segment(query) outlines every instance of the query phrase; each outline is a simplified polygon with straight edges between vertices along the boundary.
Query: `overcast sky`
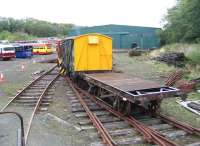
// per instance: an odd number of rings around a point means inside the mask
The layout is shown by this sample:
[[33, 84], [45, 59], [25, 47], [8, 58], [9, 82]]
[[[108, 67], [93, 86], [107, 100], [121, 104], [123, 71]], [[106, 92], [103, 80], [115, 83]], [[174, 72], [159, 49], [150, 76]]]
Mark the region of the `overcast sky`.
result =
[[161, 27], [162, 25], [161, 21], [163, 17], [166, 13], [167, 9], [175, 5], [176, 0], [1, 0], [0, 3], [1, 8], [0, 9], [0, 16], [5, 17], [23, 18], [30, 17], [42, 20], [52, 21], [50, 22], [72, 23], [78, 25], [88, 26], [108, 24], [116, 24], [131, 25], [142, 26]]

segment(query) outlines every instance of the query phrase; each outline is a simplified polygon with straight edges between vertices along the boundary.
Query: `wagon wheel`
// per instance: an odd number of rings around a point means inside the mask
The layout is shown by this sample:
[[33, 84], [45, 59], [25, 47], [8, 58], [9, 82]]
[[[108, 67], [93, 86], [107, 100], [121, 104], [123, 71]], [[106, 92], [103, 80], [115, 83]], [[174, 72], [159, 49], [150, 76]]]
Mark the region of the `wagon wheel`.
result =
[[113, 108], [118, 111], [119, 111], [119, 100], [118, 96], [115, 96], [113, 103]]
[[156, 117], [156, 113], [159, 113], [160, 105], [160, 101], [156, 100], [154, 102], [153, 100], [149, 106], [149, 109], [150, 115], [154, 117], [155, 115]]

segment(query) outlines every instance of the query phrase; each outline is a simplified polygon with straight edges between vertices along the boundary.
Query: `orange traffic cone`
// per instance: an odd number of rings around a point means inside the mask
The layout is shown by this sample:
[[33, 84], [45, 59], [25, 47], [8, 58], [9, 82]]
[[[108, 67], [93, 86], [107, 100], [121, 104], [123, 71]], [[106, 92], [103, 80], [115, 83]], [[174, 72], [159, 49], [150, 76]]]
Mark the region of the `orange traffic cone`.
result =
[[25, 67], [23, 64], [21, 67], [22, 71], [26, 68]]

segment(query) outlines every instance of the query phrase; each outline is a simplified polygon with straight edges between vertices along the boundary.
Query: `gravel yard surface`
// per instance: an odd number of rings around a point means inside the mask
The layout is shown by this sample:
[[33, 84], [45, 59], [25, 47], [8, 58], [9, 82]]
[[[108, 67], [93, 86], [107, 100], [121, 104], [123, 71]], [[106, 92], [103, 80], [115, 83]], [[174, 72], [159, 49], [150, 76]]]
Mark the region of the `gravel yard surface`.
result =
[[25, 84], [27, 84], [32, 80], [34, 79], [34, 75], [31, 74], [34, 73], [34, 72], [43, 70], [44, 71], [48, 70], [51, 66], [55, 65], [56, 64], [40, 63], [36, 63], [39, 61], [51, 58], [56, 58], [56, 54], [51, 54], [53, 55], [39, 56], [35, 56], [31, 59], [14, 59], [6, 61], [0, 61], [0, 74], [3, 74], [3, 81], [0, 81], [0, 108], [1, 108], [10, 100], [9, 97], [13, 97], [17, 92], [18, 90], [23, 88]]
[[[55, 90], [55, 94], [53, 96], [53, 103], [49, 106], [47, 111], [38, 113], [34, 118], [29, 137], [27, 144], [29, 146], [89, 146], [93, 140], [84, 131], [80, 131], [77, 124], [76, 125], [76, 120], [73, 116], [70, 109], [70, 105], [68, 105], [68, 100], [65, 93], [66, 82], [61, 76], [54, 86]], [[27, 84], [38, 76], [33, 75], [34, 72], [42, 71], [46, 71], [56, 64], [49, 63], [37, 63], [42, 62], [56, 57], [56, 53], [51, 55], [43, 56], [35, 56], [31, 59], [14, 59], [7, 61], [0, 61], [0, 71], [4, 76], [4, 80], [0, 82], [0, 109], [11, 99], [9, 97], [16, 95], [18, 90], [23, 88], [25, 84]], [[20, 127], [19, 119], [10, 114], [7, 115], [0, 115], [0, 146], [12, 146], [17, 144], [17, 132]], [[25, 112], [21, 111], [23, 114], [24, 120], [28, 120], [29, 115]], [[14, 107], [20, 112], [21, 107], [19, 106]], [[13, 108], [7, 110], [14, 111], [16, 110]]]
[[90, 144], [93, 140], [89, 138], [88, 134], [83, 131], [80, 131], [79, 127], [77, 124], [77, 119], [72, 115], [70, 107], [69, 102], [66, 95], [66, 86], [67, 86], [66, 82], [64, 78], [60, 77], [58, 83], [56, 84], [55, 93], [53, 96], [53, 103], [49, 106], [48, 111], [38, 114], [34, 120], [34, 125], [33, 123], [30, 135], [30, 138], [28, 142], [28, 146], [90, 146]]
[[[53, 96], [53, 101], [49, 106], [47, 111], [41, 112], [36, 115], [33, 121], [28, 141], [28, 146], [91, 146], [91, 144], [95, 142], [96, 139], [89, 134], [84, 131], [79, 129], [76, 117], [72, 114], [70, 105], [67, 96], [66, 90], [67, 84], [63, 77], [59, 77], [59, 78], [54, 85], [55, 92]], [[0, 109], [11, 99], [9, 98], [15, 95], [19, 89], [22, 89], [24, 85], [28, 83], [36, 77], [32, 73], [40, 71], [46, 71], [55, 64], [45, 63], [38, 63], [38, 62], [51, 59], [56, 57], [56, 54], [44, 56], [35, 56], [31, 59], [15, 59], [8, 61], [0, 61], [0, 71], [4, 76], [4, 80], [0, 82]], [[129, 58], [127, 53], [114, 54], [114, 68], [119, 71], [123, 71], [123, 72], [132, 76], [146, 79], [151, 80], [162, 83], [166, 79], [159, 74], [159, 70], [154, 67], [152, 63], [147, 60], [142, 61], [134, 58]], [[0, 146], [12, 146], [16, 144], [17, 138], [17, 131], [19, 128], [19, 121], [17, 118], [10, 115], [2, 116], [1, 114], [0, 119]], [[191, 123], [196, 126], [200, 125], [199, 124], [199, 117], [196, 116], [182, 108], [174, 101], [177, 99], [168, 99], [163, 102], [162, 106], [162, 112], [169, 115], [173, 116], [179, 120], [186, 122]]]

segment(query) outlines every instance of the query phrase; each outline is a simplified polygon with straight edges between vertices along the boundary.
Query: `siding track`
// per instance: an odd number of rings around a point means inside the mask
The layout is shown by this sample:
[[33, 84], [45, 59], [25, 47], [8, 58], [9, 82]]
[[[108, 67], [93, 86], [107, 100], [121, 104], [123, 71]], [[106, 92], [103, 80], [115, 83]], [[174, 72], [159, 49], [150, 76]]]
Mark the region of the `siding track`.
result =
[[13, 111], [20, 114], [23, 118], [24, 122], [24, 126], [25, 134], [22, 138], [24, 142], [24, 145], [26, 145], [30, 131], [32, 123], [34, 117], [38, 111], [45, 111], [52, 101], [52, 95], [54, 94], [54, 90], [52, 86], [53, 84], [59, 76], [59, 70], [56, 65], [49, 70], [37, 78], [29, 84], [14, 97], [1, 109], [1, 112], [13, 112]]

